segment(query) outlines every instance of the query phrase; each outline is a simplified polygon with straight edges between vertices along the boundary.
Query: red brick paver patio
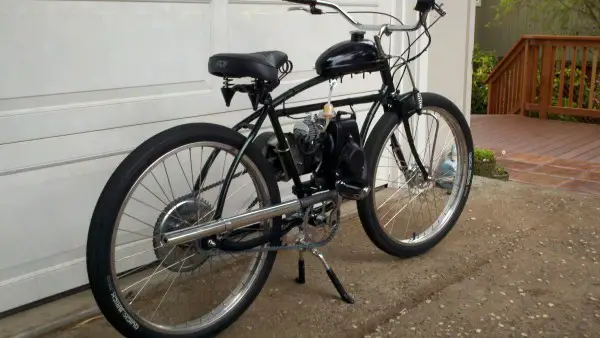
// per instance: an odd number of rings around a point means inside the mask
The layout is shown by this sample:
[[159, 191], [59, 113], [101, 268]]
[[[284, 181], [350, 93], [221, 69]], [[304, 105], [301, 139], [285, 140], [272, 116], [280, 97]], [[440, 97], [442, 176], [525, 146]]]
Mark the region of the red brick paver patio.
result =
[[600, 194], [600, 125], [597, 125], [530, 118], [514, 115], [472, 115], [471, 120], [471, 125], [476, 147], [492, 149], [496, 152], [499, 164], [503, 165], [509, 172], [511, 180], [538, 185], [554, 187], [589, 193]]

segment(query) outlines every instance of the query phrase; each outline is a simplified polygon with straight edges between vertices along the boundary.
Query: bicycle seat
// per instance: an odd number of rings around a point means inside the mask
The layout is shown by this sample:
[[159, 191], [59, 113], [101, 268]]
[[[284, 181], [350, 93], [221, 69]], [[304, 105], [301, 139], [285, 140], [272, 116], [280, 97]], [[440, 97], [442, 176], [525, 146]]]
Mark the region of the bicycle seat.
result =
[[209, 58], [208, 69], [210, 74], [221, 77], [238, 78], [249, 77], [265, 81], [277, 82], [278, 76], [278, 69], [286, 63], [288, 59], [287, 54], [279, 51], [265, 51], [263, 52], [251, 53], [247, 54], [225, 53], [213, 55]]

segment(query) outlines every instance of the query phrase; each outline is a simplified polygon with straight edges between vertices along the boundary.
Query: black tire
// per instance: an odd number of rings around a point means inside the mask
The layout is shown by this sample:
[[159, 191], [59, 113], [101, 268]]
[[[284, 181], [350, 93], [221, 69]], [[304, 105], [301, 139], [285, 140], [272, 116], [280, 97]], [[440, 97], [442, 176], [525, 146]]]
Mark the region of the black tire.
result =
[[[136, 181], [148, 167], [162, 156], [170, 151], [195, 142], [217, 142], [240, 150], [246, 139], [243, 135], [223, 126], [205, 123], [193, 123], [174, 127], [160, 133], [147, 140], [126, 157], [109, 179], [100, 196], [92, 216], [87, 242], [87, 268], [89, 281], [94, 298], [105, 317], [120, 333], [127, 337], [207, 337], [215, 335], [229, 326], [248, 308], [261, 291], [272, 269], [276, 256], [276, 251], [267, 252], [263, 267], [258, 272], [254, 283], [236, 306], [228, 313], [211, 325], [201, 331], [182, 334], [167, 334], [153, 330], [137, 317], [135, 313], [127, 313], [127, 308], [120, 305], [124, 302], [115, 290], [110, 266], [111, 242], [115, 226], [115, 222], [126, 196]], [[258, 149], [252, 145], [247, 149], [246, 156], [256, 167], [265, 180], [270, 199], [264, 202], [272, 205], [280, 203], [280, 193], [269, 165]], [[279, 232], [281, 227], [281, 217], [273, 219], [273, 230]], [[278, 239], [270, 245], [279, 245]]]
[[[473, 147], [472, 135], [468, 123], [458, 107], [445, 97], [431, 93], [422, 93], [423, 103], [423, 108], [432, 107], [441, 108], [450, 114], [456, 121], [465, 139], [467, 151], [467, 169], [464, 189], [459, 197], [458, 205], [444, 229], [439, 232], [428, 240], [416, 245], [406, 245], [395, 240], [386, 234], [378, 219], [374, 205], [374, 188], [367, 198], [357, 202], [358, 212], [363, 228], [370, 239], [379, 249], [391, 255], [402, 258], [414, 257], [425, 253], [437, 245], [452, 229], [461, 214], [468, 199], [472, 181], [473, 165]], [[381, 149], [386, 146], [384, 144], [389, 134], [403, 122], [398, 113], [384, 113], [374, 127], [365, 145], [365, 151], [367, 155], [367, 162], [370, 184], [374, 184], [374, 174]]]

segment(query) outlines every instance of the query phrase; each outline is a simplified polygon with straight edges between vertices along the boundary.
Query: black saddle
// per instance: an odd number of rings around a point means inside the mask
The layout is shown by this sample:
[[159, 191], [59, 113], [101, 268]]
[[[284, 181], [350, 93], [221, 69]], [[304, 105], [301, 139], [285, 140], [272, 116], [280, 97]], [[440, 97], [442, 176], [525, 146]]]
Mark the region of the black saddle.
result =
[[276, 82], [278, 79], [278, 69], [284, 65], [288, 60], [287, 54], [279, 51], [267, 51], [247, 54], [222, 53], [214, 55], [209, 58], [208, 66], [208, 70], [210, 74], [221, 77], [234, 78], [238, 78], [249, 77], [265, 81]]

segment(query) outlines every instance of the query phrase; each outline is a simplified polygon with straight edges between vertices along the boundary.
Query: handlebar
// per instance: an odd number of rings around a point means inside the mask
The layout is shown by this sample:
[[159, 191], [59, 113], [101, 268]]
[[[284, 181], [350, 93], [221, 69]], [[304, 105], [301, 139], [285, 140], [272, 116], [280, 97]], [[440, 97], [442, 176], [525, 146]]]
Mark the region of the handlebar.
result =
[[[348, 22], [358, 29], [364, 31], [373, 31], [386, 32], [388, 35], [395, 31], [401, 31], [406, 32], [415, 31], [419, 29], [424, 21], [422, 17], [415, 25], [395, 25], [391, 24], [375, 25], [362, 24], [357, 21], [338, 5], [329, 1], [315, 0], [284, 0], [284, 1], [306, 5], [310, 5], [310, 11], [305, 8], [299, 7], [293, 7], [288, 10], [303, 10], [313, 14], [323, 14], [324, 12], [316, 7], [317, 5], [330, 8], [342, 15]], [[425, 2], [430, 2], [432, 9], [437, 11], [443, 17], [445, 14], [440, 5], [435, 4], [435, 1], [431, 0]], [[420, 12], [424, 16], [428, 15], [429, 10]]]

